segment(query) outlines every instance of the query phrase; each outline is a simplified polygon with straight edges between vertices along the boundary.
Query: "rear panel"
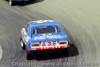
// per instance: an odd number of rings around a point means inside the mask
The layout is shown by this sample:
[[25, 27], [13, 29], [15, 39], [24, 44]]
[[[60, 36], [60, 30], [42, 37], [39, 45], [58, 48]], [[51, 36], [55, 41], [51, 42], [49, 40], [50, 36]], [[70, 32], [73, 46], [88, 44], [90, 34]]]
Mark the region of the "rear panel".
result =
[[52, 41], [42, 42], [38, 42], [32, 43], [30, 44], [31, 48], [31, 50], [38, 50], [51, 49], [63, 48], [67, 48], [68, 46], [68, 41], [66, 40], [62, 40], [60, 41]]

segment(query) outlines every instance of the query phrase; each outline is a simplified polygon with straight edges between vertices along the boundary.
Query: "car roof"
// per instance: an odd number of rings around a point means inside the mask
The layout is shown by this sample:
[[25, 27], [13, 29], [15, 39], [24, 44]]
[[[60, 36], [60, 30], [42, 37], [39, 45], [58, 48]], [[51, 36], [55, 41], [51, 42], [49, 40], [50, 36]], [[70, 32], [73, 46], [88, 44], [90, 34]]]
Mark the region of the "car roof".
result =
[[32, 21], [27, 24], [31, 25], [33, 27], [43, 26], [54, 25], [60, 25], [57, 21], [53, 20], [39, 20], [35, 21]]

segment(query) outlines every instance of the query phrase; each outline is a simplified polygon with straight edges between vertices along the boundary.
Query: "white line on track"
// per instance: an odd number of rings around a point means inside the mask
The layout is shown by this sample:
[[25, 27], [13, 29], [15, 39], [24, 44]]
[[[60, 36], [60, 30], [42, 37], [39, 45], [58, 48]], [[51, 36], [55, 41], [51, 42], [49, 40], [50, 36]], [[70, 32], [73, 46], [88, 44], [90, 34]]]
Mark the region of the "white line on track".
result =
[[0, 61], [2, 57], [2, 49], [0, 45]]

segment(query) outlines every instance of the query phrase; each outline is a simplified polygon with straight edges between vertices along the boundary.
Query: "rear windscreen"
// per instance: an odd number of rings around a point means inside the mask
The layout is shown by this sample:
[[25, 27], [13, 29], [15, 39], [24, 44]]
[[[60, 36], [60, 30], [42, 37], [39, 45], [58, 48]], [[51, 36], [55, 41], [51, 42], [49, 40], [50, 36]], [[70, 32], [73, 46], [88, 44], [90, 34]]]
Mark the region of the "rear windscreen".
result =
[[51, 33], [59, 33], [60, 31], [59, 27], [57, 26], [39, 26], [41, 27], [37, 27], [33, 28], [33, 34], [38, 34]]

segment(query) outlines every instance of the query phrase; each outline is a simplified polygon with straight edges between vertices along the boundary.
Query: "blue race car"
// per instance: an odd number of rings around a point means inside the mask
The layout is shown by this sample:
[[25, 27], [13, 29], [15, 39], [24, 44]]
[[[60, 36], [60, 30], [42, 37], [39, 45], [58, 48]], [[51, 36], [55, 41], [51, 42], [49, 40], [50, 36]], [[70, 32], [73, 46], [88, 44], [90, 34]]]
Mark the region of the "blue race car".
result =
[[43, 50], [59, 50], [64, 48], [68, 48], [70, 47], [68, 39], [63, 30], [61, 26], [57, 21], [53, 20], [40, 20], [36, 21], [32, 21], [27, 24], [26, 24], [25, 28], [22, 28], [21, 31], [21, 47], [24, 49], [26, 49], [27, 57], [28, 61], [31, 57], [31, 53], [35, 53], [40, 51]]
[[28, 0], [8, 0], [10, 5], [12, 6], [15, 5], [15, 2], [23, 2], [21, 1], [25, 2], [26, 1], [30, 1]]

